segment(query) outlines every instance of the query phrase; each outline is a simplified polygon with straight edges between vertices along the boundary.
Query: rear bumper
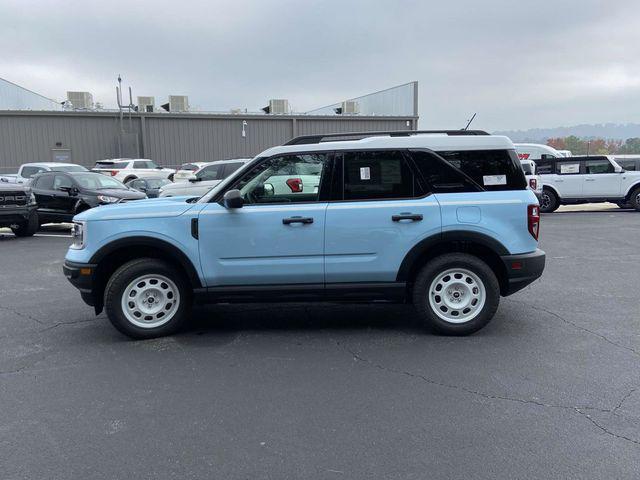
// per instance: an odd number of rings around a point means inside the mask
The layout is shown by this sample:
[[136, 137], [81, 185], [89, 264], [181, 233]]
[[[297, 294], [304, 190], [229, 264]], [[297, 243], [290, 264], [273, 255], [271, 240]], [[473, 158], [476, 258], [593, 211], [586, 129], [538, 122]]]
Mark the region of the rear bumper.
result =
[[503, 296], [508, 296], [522, 289], [540, 277], [544, 270], [546, 255], [544, 251], [538, 249], [534, 252], [525, 254], [500, 256], [505, 268], [507, 275], [507, 282], [503, 287], [501, 292]]
[[95, 272], [97, 265], [93, 264], [79, 263], [65, 261], [63, 265], [63, 271], [65, 276], [69, 281], [73, 285], [78, 289], [84, 302], [91, 306], [95, 306], [94, 289], [95, 284], [94, 280]]

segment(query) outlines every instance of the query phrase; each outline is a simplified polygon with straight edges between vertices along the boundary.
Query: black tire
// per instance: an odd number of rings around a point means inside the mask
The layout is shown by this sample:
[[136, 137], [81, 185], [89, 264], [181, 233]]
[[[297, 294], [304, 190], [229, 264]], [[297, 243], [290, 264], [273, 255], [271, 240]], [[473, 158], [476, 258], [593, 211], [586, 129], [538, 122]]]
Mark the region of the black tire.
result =
[[540, 211], [543, 213], [549, 213], [553, 212], [559, 208], [560, 202], [558, 196], [551, 190], [545, 188], [541, 194], [540, 203]]
[[[135, 339], [144, 339], [155, 338], [170, 335], [178, 331], [188, 320], [191, 308], [192, 289], [188, 280], [182, 272], [170, 264], [161, 260], [150, 258], [142, 258], [128, 262], [116, 270], [107, 283], [104, 296], [104, 303], [107, 315], [114, 327], [123, 334]], [[137, 325], [130, 320], [123, 310], [122, 297], [134, 280], [147, 276], [160, 275], [170, 281], [179, 293], [179, 296], [173, 295], [169, 298], [177, 299], [173, 305], [178, 304], [172, 311], [173, 316], [163, 324], [149, 327]], [[144, 314], [137, 322], [141, 322], [145, 319]], [[157, 290], [161, 290], [160, 284], [156, 282]], [[132, 310], [131, 316], [135, 316], [136, 312]], [[162, 285], [166, 284], [161, 279]], [[164, 312], [161, 308], [158, 312]], [[141, 281], [134, 288], [140, 285]]]
[[132, 180], [134, 180], [138, 178], [135, 176], [128, 176], [130, 177], [126, 177], [122, 183], [126, 184], [128, 182]]
[[640, 211], [640, 187], [634, 189], [629, 198], [629, 203], [631, 206], [632, 209], [633, 207], [636, 211]]
[[[436, 333], [447, 335], [461, 336], [471, 334], [486, 326], [493, 317], [499, 305], [500, 293], [499, 283], [492, 269], [483, 261], [475, 256], [462, 253], [451, 253], [442, 255], [428, 262], [417, 275], [413, 289], [413, 303], [424, 325]], [[457, 293], [459, 284], [463, 293], [459, 293], [462, 302], [467, 301], [464, 296], [472, 293], [464, 291], [468, 284], [469, 288], [484, 287], [485, 294], [484, 303], [468, 320], [461, 323], [455, 323], [442, 318], [432, 306], [430, 288], [435, 281], [433, 303], [437, 306], [444, 298], [436, 294], [436, 290], [441, 284], [435, 280], [443, 276], [447, 271], [458, 269], [458, 273], [448, 275], [453, 279], [460, 272], [470, 272], [477, 279], [473, 279], [465, 273], [457, 284], [451, 284], [451, 289]], [[441, 303], [440, 308], [447, 309], [447, 304]], [[469, 302], [462, 305], [473, 307]], [[466, 280], [473, 280], [471, 284]]]
[[616, 202], [616, 204], [619, 208], [624, 209], [629, 209], [633, 208], [631, 204], [626, 202]]
[[40, 225], [37, 212], [33, 211], [30, 215], [27, 221], [15, 228], [11, 228], [14, 235], [18, 237], [28, 237], [32, 236], [37, 232]]

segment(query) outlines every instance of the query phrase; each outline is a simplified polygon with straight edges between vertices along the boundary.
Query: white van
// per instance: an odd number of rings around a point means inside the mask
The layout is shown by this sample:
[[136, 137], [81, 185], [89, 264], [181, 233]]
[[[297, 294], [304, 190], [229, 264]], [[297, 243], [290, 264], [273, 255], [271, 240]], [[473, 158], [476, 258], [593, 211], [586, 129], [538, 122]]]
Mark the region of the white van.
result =
[[559, 151], [549, 146], [541, 144], [518, 143], [514, 143], [516, 151], [520, 160], [536, 160], [550, 158], [556, 158], [565, 157]]

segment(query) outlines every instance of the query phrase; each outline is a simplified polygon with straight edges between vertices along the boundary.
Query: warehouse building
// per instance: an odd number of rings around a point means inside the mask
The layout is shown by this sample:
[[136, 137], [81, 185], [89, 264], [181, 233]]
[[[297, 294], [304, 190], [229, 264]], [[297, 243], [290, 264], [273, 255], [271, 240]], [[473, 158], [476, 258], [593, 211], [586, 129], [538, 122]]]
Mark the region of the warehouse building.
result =
[[[164, 166], [175, 166], [182, 163], [254, 156], [262, 150], [285, 142], [294, 136], [320, 133], [395, 130], [416, 130], [418, 121], [417, 98], [417, 81], [396, 87], [340, 102], [330, 106], [304, 113], [290, 113], [285, 99], [273, 99], [262, 112], [238, 111], [215, 113], [189, 111], [187, 98], [172, 100], [183, 106], [177, 110], [155, 108], [153, 97], [141, 97], [146, 103], [135, 111], [125, 111], [84, 108], [58, 108], [61, 104], [51, 100], [38, 108], [35, 98], [29, 97], [30, 102], [15, 104], [6, 96], [0, 99], [1, 104], [10, 108], [0, 108], [0, 173], [14, 172], [20, 164], [29, 162], [70, 160], [75, 163], [93, 167], [96, 160], [110, 158], [149, 158]], [[68, 92], [78, 98], [80, 92]]]

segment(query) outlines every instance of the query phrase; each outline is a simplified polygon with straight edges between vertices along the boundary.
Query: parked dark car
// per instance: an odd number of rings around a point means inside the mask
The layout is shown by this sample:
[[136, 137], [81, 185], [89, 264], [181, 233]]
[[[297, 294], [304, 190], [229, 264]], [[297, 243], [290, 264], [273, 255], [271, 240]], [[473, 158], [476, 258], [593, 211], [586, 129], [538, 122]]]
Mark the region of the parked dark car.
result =
[[128, 187], [144, 193], [150, 198], [156, 198], [159, 196], [159, 192], [160, 188], [172, 182], [168, 179], [158, 178], [137, 178], [129, 181], [124, 184]]
[[83, 211], [100, 205], [118, 203], [125, 201], [137, 200], [147, 198], [144, 193], [129, 188], [116, 179], [95, 172], [45, 172], [34, 177], [31, 185], [38, 207], [38, 215], [40, 224], [46, 223], [69, 222], [77, 214]]
[[0, 227], [9, 227], [16, 236], [22, 237], [31, 236], [35, 234], [39, 226], [35, 199], [29, 186], [22, 184], [16, 184], [0, 183]]

